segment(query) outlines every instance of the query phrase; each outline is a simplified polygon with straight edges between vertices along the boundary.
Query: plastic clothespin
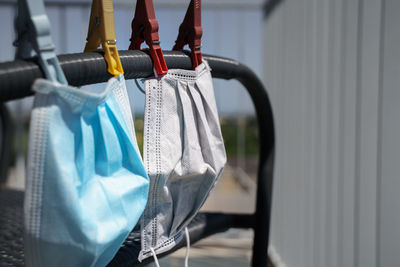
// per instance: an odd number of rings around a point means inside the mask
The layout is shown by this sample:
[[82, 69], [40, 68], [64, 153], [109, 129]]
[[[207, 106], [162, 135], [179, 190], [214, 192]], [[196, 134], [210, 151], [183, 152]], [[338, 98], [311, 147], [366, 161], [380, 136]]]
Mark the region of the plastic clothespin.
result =
[[29, 58], [33, 55], [33, 51], [37, 54], [40, 65], [47, 79], [56, 82], [63, 84], [67, 84], [67, 81], [55, 53], [55, 48], [50, 33], [50, 24], [46, 14], [44, 4], [42, 0], [18, 0], [18, 14], [15, 22], [15, 26], [17, 33], [17, 40], [13, 43], [17, 47], [16, 54], [16, 58], [24, 59]]
[[104, 51], [104, 57], [107, 63], [108, 67], [108, 72], [114, 76], [119, 76], [117, 75], [123, 74], [123, 70], [121, 62], [119, 56], [116, 44], [115, 31], [114, 20], [113, 5], [112, 0], [93, 0], [92, 2], [90, 20], [88, 32], [87, 41], [84, 52], [88, 52], [96, 50], [99, 46], [101, 44]]
[[190, 4], [188, 8], [184, 19], [182, 23], [179, 28], [179, 33], [177, 39], [173, 48], [173, 50], [181, 51], [186, 44], [188, 44], [191, 50], [191, 53], [193, 68], [194, 69], [202, 63], [201, 46], [202, 29], [201, 22], [201, 0], [191, 0]]
[[168, 71], [162, 51], [160, 45], [159, 37], [158, 32], [159, 26], [157, 20], [155, 16], [154, 8], [152, 0], [138, 0], [136, 4], [135, 14], [131, 24], [132, 28], [131, 42], [129, 48], [131, 50], [141, 50], [141, 45], [144, 41], [149, 46], [150, 54], [153, 60], [155, 70], [158, 76], [164, 76]]

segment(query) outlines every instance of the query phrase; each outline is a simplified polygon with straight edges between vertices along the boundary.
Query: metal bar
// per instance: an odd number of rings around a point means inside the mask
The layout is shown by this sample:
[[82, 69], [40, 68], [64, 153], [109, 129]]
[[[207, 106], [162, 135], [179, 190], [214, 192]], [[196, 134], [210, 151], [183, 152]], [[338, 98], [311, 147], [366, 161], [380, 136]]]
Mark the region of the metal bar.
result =
[[[254, 231], [255, 232], [252, 265], [267, 267], [267, 255], [269, 235], [274, 160], [275, 148], [275, 134], [272, 107], [266, 90], [261, 82], [252, 70], [240, 63], [230, 59], [208, 55], [202, 55], [212, 68], [212, 77], [226, 79], [236, 79], [247, 89], [255, 106], [259, 129], [260, 155], [258, 173], [258, 182]], [[34, 59], [30, 61], [18, 61], [0, 63], [0, 102], [24, 97], [32, 94], [30, 88], [35, 79], [44, 76]], [[102, 82], [106, 82], [112, 76], [107, 71], [106, 63], [101, 52], [86, 53], [63, 55], [59, 56], [60, 63], [70, 84], [76, 86]], [[149, 77], [153, 75], [153, 64], [150, 56], [144, 51], [120, 51], [121, 62], [125, 71], [125, 78], [128, 79]], [[164, 51], [164, 55], [168, 68], [192, 69], [192, 63], [188, 52]]]
[[283, 1], [284, 0], [269, 0], [265, 2], [263, 7], [264, 11], [264, 18], [268, 18], [274, 11]]
[[[231, 228], [239, 228], [244, 229], [253, 228], [254, 224], [254, 215], [248, 214], [235, 214], [213, 213], [198, 213], [188, 226], [190, 240], [190, 244], [194, 244], [198, 241], [214, 234], [226, 231]], [[141, 246], [135, 240], [135, 235], [130, 235], [125, 241], [123, 245], [113, 259], [106, 267], [136, 266], [145, 266], [155, 260], [151, 257], [139, 262], [136, 256]], [[186, 239], [182, 238], [171, 250], [157, 255], [159, 259], [172, 253], [177, 250], [186, 246]]]
[[0, 160], [1, 158], [0, 165], [0, 187], [7, 181], [8, 171], [12, 156], [12, 149], [14, 134], [14, 123], [8, 108], [4, 103], [0, 103]]

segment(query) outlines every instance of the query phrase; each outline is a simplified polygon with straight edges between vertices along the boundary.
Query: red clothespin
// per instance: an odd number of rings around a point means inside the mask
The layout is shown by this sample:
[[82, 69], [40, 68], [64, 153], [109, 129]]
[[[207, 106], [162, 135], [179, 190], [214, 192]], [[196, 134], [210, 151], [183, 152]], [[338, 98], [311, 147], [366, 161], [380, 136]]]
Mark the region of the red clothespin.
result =
[[160, 45], [159, 37], [158, 32], [159, 26], [155, 16], [154, 8], [152, 0], [138, 0], [136, 6], [134, 18], [132, 21], [132, 33], [130, 41], [131, 41], [129, 48], [131, 50], [140, 50], [141, 44], [145, 41], [149, 48], [151, 56], [153, 60], [156, 73], [160, 76], [165, 75], [168, 71], [162, 51]]
[[201, 0], [191, 0], [190, 4], [187, 10], [184, 20], [180, 26], [178, 36], [174, 46], [173, 50], [181, 51], [186, 44], [188, 44], [191, 50], [193, 69], [202, 63], [202, 57], [200, 49], [201, 47], [202, 27], [201, 26]]

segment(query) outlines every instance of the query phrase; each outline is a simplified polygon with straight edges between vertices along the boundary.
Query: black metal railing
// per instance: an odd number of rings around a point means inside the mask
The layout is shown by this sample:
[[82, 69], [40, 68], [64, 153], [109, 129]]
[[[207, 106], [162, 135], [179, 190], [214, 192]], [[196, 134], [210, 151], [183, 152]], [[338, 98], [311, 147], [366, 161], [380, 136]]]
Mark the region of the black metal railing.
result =
[[[274, 120], [270, 101], [266, 90], [261, 82], [251, 69], [235, 60], [209, 55], [203, 55], [204, 59], [208, 61], [214, 78], [228, 79], [236, 79], [246, 88], [254, 104], [258, 121], [260, 149], [257, 184], [256, 210], [253, 215], [200, 213], [189, 226], [190, 238], [192, 243], [212, 234], [232, 228], [253, 228], [255, 233], [253, 248], [252, 266], [267, 266], [268, 258], [268, 246], [270, 222], [275, 144]], [[9, 62], [0, 63], [0, 102], [22, 98], [33, 94], [30, 88], [35, 79], [44, 76], [34, 58], [26, 61], [20, 60]], [[61, 55], [58, 58], [70, 85], [79, 86], [107, 81], [112, 76], [107, 71], [106, 63], [101, 52], [84, 53]], [[120, 51], [120, 56], [126, 79], [145, 78], [153, 75], [153, 64], [151, 58], [145, 51]], [[192, 65], [188, 52], [164, 51], [164, 55], [168, 68], [191, 69]], [[131, 256], [128, 246], [123, 246], [109, 265], [127, 265], [138, 264], [137, 259]], [[185, 246], [184, 238], [174, 249]]]

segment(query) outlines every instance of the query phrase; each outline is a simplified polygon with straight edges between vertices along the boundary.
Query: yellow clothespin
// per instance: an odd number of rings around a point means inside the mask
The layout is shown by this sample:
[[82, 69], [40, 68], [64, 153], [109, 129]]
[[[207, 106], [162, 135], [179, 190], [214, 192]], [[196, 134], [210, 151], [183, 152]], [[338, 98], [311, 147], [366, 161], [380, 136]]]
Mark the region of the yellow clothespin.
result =
[[93, 0], [92, 3], [89, 27], [88, 31], [87, 42], [85, 47], [84, 52], [89, 52], [97, 49], [101, 42], [104, 52], [104, 56], [108, 66], [108, 72], [113, 75], [116, 76], [123, 74], [123, 70], [116, 45], [115, 32], [114, 22], [113, 5], [112, 0]]

